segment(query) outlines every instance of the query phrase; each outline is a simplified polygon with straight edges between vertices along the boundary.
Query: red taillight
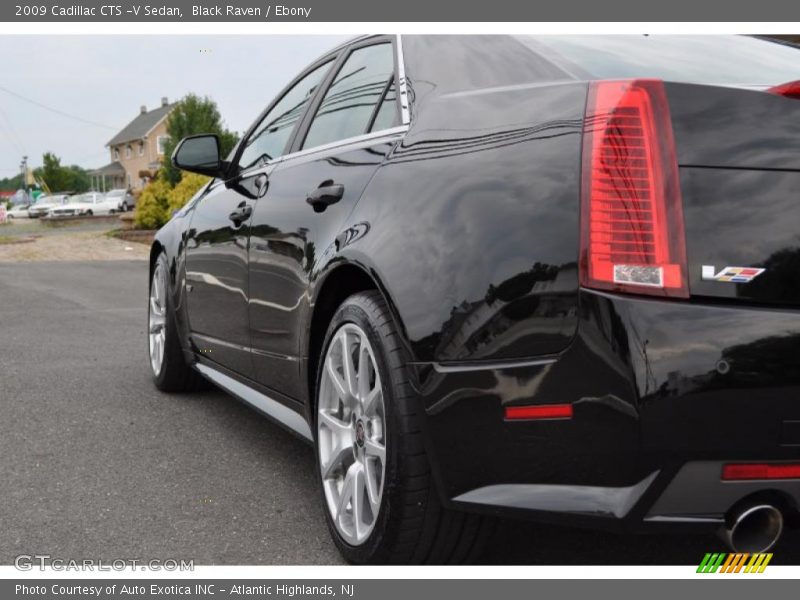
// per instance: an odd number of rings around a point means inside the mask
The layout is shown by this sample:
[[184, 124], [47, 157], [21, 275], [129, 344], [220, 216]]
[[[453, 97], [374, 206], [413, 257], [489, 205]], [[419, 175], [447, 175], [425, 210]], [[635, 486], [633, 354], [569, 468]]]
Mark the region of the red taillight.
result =
[[510, 420], [558, 419], [570, 419], [573, 415], [573, 409], [571, 404], [556, 404], [552, 405], [507, 406], [504, 411], [505, 419]]
[[767, 90], [770, 93], [796, 99], [800, 99], [800, 80], [796, 81], [790, 82], [773, 87]]
[[783, 479], [800, 479], [800, 463], [741, 463], [739, 464], [727, 464], [723, 466], [722, 473], [722, 480], [760, 480]]
[[670, 114], [663, 83], [658, 80], [593, 81], [590, 85], [586, 114], [583, 148], [581, 267], [581, 285], [590, 288], [684, 298], [688, 297], [685, 239], [680, 188]]

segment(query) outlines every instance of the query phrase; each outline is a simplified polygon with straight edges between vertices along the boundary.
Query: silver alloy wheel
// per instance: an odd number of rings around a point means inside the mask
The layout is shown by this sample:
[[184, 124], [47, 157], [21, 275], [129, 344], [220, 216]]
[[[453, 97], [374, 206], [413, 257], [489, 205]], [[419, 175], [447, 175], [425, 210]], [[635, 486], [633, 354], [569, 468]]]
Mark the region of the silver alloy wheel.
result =
[[322, 482], [328, 510], [340, 535], [351, 545], [358, 545], [364, 542], [372, 531], [380, 510], [386, 467], [386, 416], [381, 382], [373, 350], [364, 331], [353, 323], [346, 323], [337, 330], [328, 347], [319, 389], [317, 424], [319, 460]]
[[166, 282], [165, 273], [161, 263], [157, 262], [153, 275], [150, 289], [149, 308], [149, 346], [151, 367], [155, 376], [160, 374], [163, 363], [166, 333], [165, 329], [166, 321]]

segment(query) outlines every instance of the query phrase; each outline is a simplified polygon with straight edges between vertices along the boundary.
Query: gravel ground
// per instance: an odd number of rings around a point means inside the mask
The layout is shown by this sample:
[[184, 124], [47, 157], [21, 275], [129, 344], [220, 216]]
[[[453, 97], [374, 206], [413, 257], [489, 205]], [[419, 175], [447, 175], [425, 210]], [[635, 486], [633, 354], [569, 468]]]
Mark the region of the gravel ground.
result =
[[57, 226], [48, 226], [36, 219], [18, 219], [9, 224], [0, 226], [0, 262], [72, 261], [145, 260], [149, 257], [149, 249], [147, 245], [119, 240], [108, 236], [107, 232], [117, 227], [119, 222], [109, 219], [83, 220]]
[[[342, 561], [329, 537], [316, 484], [312, 449], [219, 390], [190, 396], [161, 394], [152, 386], [146, 354], [146, 302], [147, 264], [143, 260], [0, 264], [1, 333], [0, 356], [0, 481], [3, 485], [0, 515], [0, 564], [9, 564], [17, 554], [43, 553], [68, 559], [92, 558], [193, 559], [199, 564], [336, 564]], [[713, 535], [625, 536], [508, 521], [502, 524], [480, 562], [495, 564], [668, 564], [697, 565], [705, 552], [725, 550]], [[774, 564], [800, 564], [800, 538], [793, 531], [776, 550]]]

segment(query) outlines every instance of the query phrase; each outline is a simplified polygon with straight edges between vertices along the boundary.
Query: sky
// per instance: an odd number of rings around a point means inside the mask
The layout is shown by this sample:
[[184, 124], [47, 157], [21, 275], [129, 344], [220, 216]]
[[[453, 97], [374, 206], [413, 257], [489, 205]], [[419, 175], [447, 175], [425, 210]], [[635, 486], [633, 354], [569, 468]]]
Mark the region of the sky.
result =
[[353, 36], [281, 35], [206, 36], [198, 35], [30, 36], [2, 35], [0, 39], [0, 87], [57, 110], [91, 122], [87, 123], [49, 111], [0, 89], [0, 179], [17, 174], [23, 154], [31, 167], [41, 166], [43, 152], [53, 152], [62, 159], [62, 164], [76, 164], [85, 168], [96, 168], [111, 162], [105, 143], [137, 115], [142, 104], [155, 109], [164, 95], [172, 102], [190, 92], [216, 100], [226, 127], [241, 134], [282, 88], [306, 66], [326, 51]]

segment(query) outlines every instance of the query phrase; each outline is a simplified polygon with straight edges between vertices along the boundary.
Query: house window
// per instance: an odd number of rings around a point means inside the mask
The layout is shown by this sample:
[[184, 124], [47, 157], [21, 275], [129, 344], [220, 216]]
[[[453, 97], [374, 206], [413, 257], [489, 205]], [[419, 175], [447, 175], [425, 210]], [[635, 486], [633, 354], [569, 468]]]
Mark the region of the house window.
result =
[[131, 157], [132, 153], [132, 147], [129, 145], [127, 145], [125, 151], [125, 155], [126, 159], [132, 158]]
[[120, 155], [119, 150], [118, 148], [114, 148], [113, 151], [113, 157], [115, 161], [118, 161], [120, 159]]
[[163, 155], [165, 152], [165, 147], [168, 137], [169, 136], [157, 136], [157, 151], [159, 155]]
[[142, 141], [140, 141], [138, 145], [138, 152], [139, 156], [144, 156], [144, 142]]
[[127, 188], [129, 189], [132, 187], [131, 182], [132, 184], [132, 179], [130, 174], [127, 174]]

